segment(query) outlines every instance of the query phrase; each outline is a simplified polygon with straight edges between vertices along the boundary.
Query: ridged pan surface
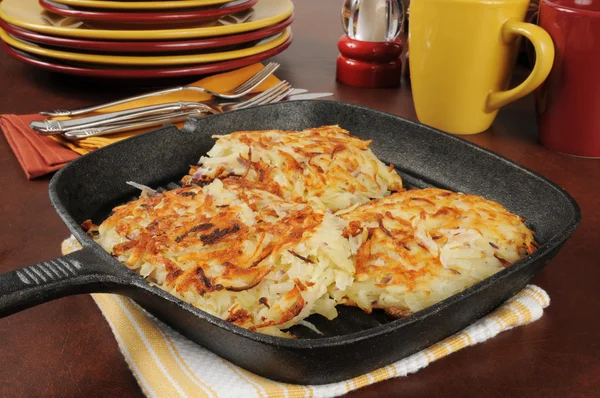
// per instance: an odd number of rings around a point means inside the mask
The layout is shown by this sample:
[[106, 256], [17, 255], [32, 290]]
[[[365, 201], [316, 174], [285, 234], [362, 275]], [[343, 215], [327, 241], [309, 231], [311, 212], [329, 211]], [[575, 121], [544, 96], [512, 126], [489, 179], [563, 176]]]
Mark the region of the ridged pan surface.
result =
[[[458, 138], [392, 115], [353, 105], [330, 101], [297, 101], [271, 105], [188, 121], [181, 131], [174, 127], [167, 127], [96, 151], [69, 164], [53, 178], [50, 188], [51, 200], [61, 217], [84, 247], [81, 252], [55, 260], [79, 266], [76, 277], [59, 281], [53, 290], [29, 294], [27, 302], [16, 300], [0, 312], [16, 311], [62, 295], [96, 291], [116, 292], [130, 296], [146, 309], [186, 336], [226, 359], [257, 374], [273, 379], [293, 383], [323, 384], [343, 380], [392, 363], [460, 330], [492, 310], [521, 289], [539, 273], [574, 231], [580, 219], [579, 207], [566, 192], [544, 178], [508, 160]], [[500, 203], [513, 212], [526, 218], [528, 226], [536, 231], [540, 248], [531, 255], [488, 279], [431, 307], [400, 320], [392, 320], [382, 313], [366, 314], [355, 308], [340, 308], [340, 316], [331, 322], [317, 315], [308, 319], [325, 335], [320, 336], [303, 327], [295, 327], [296, 339], [285, 339], [264, 335], [239, 328], [205, 313], [148, 284], [145, 280], [123, 266], [87, 237], [78, 225], [90, 217], [97, 223], [102, 221], [114, 206], [130, 199], [139, 193], [124, 182], [133, 181], [153, 187], [172, 187], [214, 143], [213, 134], [226, 134], [234, 131], [264, 129], [295, 130], [337, 123], [360, 138], [373, 140], [370, 148], [385, 162], [394, 164], [408, 186], [417, 187], [433, 186], [482, 196]], [[0, 289], [19, 290], [7, 282], [0, 281]]]

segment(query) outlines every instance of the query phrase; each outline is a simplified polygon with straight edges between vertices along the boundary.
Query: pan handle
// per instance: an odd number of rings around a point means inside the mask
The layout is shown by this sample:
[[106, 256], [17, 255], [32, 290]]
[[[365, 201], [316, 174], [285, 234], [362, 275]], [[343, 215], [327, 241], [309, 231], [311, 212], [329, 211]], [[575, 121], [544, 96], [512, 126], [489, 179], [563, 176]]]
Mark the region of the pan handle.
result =
[[92, 249], [85, 247], [81, 250], [54, 259], [16, 270], [0, 274], [0, 318], [5, 317], [12, 314], [55, 299], [70, 295], [85, 293], [114, 292], [120, 292], [131, 286], [124, 271], [121, 277], [117, 271], [110, 273], [110, 268], [106, 264], [106, 260], [100, 258]]

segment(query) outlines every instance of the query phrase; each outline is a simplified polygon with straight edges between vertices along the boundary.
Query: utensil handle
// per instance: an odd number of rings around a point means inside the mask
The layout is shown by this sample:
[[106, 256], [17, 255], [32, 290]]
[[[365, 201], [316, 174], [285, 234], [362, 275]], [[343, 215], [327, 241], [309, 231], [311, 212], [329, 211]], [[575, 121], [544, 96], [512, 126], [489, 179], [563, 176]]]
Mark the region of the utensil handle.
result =
[[488, 95], [486, 106], [486, 110], [490, 112], [494, 111], [503, 106], [528, 94], [542, 84], [551, 71], [554, 60], [554, 47], [553, 42], [549, 34], [543, 29], [536, 25], [519, 21], [514, 19], [510, 19], [503, 25], [502, 34], [505, 42], [508, 43], [514, 42], [519, 34], [524, 36], [531, 41], [535, 49], [536, 57], [536, 61], [531, 73], [521, 84], [516, 87], [506, 91], [492, 92]]
[[105, 292], [116, 292], [123, 291], [129, 285], [124, 282], [126, 274], [129, 270], [124, 268], [123, 276], [119, 276], [117, 271], [113, 273], [108, 272], [105, 261], [99, 258], [91, 249], [83, 248], [84, 249], [54, 259], [16, 270], [0, 274], [0, 318], [64, 296], [84, 293]]
[[159, 126], [169, 123], [173, 124], [184, 121], [191, 116], [203, 113], [199, 111], [190, 111], [188, 112], [180, 112], [157, 117], [141, 118], [127, 123], [119, 124], [114, 124], [93, 128], [77, 130], [70, 130], [64, 133], [64, 137], [70, 140], [78, 140], [86, 138], [114, 134], [123, 132]]
[[[205, 105], [197, 103], [179, 102], [147, 106], [93, 116], [62, 121], [51, 120], [39, 121], [32, 121], [29, 126], [39, 132], [61, 133], [66, 131], [78, 129], [85, 129], [118, 122], [123, 122], [136, 119], [141, 117], [155, 115], [166, 112], [186, 109], [191, 106], [204, 109]], [[48, 123], [52, 123], [52, 127], [48, 128]]]
[[119, 105], [137, 100], [148, 98], [156, 96], [178, 92], [186, 90], [186, 86], [180, 86], [178, 87], [161, 90], [126, 98], [111, 102], [88, 107], [71, 110], [57, 110], [49, 112], [40, 112], [40, 114], [47, 116], [76, 116], [100, 110], [106, 108]]

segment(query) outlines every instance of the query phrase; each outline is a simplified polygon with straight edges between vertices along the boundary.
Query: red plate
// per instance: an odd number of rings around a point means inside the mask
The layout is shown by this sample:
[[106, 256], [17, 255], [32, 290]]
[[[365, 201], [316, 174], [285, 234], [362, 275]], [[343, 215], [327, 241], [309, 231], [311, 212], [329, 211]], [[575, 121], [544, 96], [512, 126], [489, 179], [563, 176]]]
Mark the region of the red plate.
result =
[[50, 36], [16, 27], [0, 19], [0, 27], [13, 36], [35, 43], [76, 50], [97, 51], [105, 54], [116, 53], [171, 53], [210, 50], [216, 48], [234, 46], [263, 39], [279, 33], [292, 23], [294, 17], [290, 15], [288, 19], [270, 27], [250, 32], [227, 36], [189, 40], [169, 41], [108, 41], [90, 40]]
[[64, 16], [87, 20], [112, 22], [127, 23], [177, 23], [195, 21], [203, 19], [211, 19], [216, 18], [246, 10], [254, 6], [259, 0], [238, 0], [221, 6], [196, 8], [187, 9], [163, 10], [159, 12], [117, 11], [81, 9], [47, 0], [39, 0], [40, 5], [47, 11]]
[[167, 78], [204, 75], [220, 72], [243, 67], [258, 62], [260, 62], [281, 52], [288, 48], [292, 41], [292, 36], [288, 40], [278, 47], [255, 55], [235, 60], [201, 65], [170, 68], [107, 68], [81, 63], [68, 63], [31, 54], [22, 51], [11, 47], [4, 42], [1, 43], [5, 51], [12, 57], [25, 63], [49, 70], [67, 74], [92, 77], [137, 79], [148, 78]]

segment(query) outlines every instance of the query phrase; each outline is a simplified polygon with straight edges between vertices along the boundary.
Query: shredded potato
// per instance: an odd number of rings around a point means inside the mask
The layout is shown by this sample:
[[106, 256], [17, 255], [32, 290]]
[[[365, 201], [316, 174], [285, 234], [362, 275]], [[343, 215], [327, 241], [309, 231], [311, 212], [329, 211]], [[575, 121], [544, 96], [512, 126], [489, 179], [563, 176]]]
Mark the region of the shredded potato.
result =
[[319, 128], [309, 129], [298, 132], [274, 130], [262, 131], [243, 131], [217, 137], [216, 145], [208, 152], [208, 156], [200, 159], [198, 166], [191, 167], [190, 174], [185, 180], [189, 185], [195, 182], [203, 183], [233, 175], [240, 176], [249, 181], [261, 182], [269, 192], [288, 200], [306, 202], [321, 205], [334, 211], [346, 208], [358, 203], [364, 203], [374, 198], [381, 198], [402, 189], [402, 180], [392, 167], [387, 166], [376, 157], [368, 147], [370, 143], [351, 136], [349, 132], [337, 126], [327, 126]]
[[432, 305], [494, 274], [534, 251], [536, 247], [533, 232], [523, 224], [523, 220], [496, 203], [477, 196], [460, 194], [434, 188], [403, 191], [401, 178], [372, 154], [366, 142], [350, 136], [348, 132], [335, 125], [298, 132], [267, 131], [257, 132], [245, 131], [219, 137], [216, 144], [184, 180], [184, 187], [166, 192], [158, 192], [146, 186], [129, 182], [143, 191], [139, 199], [115, 208], [114, 213], [97, 228], [87, 220], [83, 225], [104, 249], [152, 283], [202, 310], [241, 327], [276, 336], [293, 337], [285, 330], [300, 323], [320, 334], [305, 318], [316, 313], [331, 319], [337, 317], [336, 305], [357, 306], [367, 312], [381, 308], [394, 317], [403, 317]]
[[316, 312], [330, 319], [337, 316], [336, 303], [328, 294], [328, 290], [342, 290], [352, 283], [353, 265], [349, 257], [348, 242], [340, 235], [345, 227], [344, 220], [301, 203], [289, 203], [263, 190], [246, 187], [241, 179], [230, 179], [223, 181], [217, 179], [204, 188], [188, 187], [140, 199], [116, 208], [112, 216], [99, 226], [96, 241], [120, 261], [161, 288], [207, 312], [240, 326], [275, 335], [286, 335], [279, 330], [285, 329]]
[[369, 313], [374, 308], [383, 308], [395, 316], [405, 316], [434, 304], [492, 275], [534, 251], [535, 247], [533, 232], [524, 225], [521, 218], [510, 213], [499, 204], [474, 195], [466, 195], [433, 188], [405, 191], [359, 206], [353, 211], [340, 215], [349, 223], [343, 235], [348, 238], [356, 268], [355, 282], [346, 292], [347, 304], [358, 306]]

